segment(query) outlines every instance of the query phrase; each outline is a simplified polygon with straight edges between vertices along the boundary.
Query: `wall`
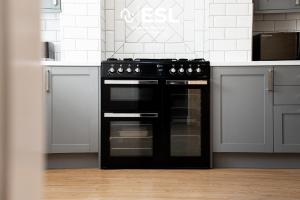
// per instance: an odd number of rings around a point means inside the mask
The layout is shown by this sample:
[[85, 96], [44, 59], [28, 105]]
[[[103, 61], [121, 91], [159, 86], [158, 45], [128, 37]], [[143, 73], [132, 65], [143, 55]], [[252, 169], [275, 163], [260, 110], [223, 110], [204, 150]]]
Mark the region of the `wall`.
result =
[[[204, 41], [205, 19], [205, 1], [199, 0], [141, 0], [106, 0], [105, 5], [105, 43], [105, 54], [107, 58], [111, 57], [122, 58], [126, 57], [141, 58], [187, 58], [204, 57]], [[155, 9], [159, 7], [167, 10], [172, 9], [172, 17], [179, 22], [174, 23], [169, 20], [163, 23], [153, 22], [145, 23], [141, 18], [144, 8], [151, 8]], [[121, 11], [126, 8], [136, 17], [133, 23], [126, 22], [120, 15]]]
[[254, 33], [269, 32], [283, 32], [281, 31], [290, 32], [300, 31], [300, 13], [280, 13], [278, 14], [255, 14], [254, 16], [254, 20], [253, 29]]
[[253, 7], [252, 0], [209, 0], [209, 59], [212, 61], [231, 62], [236, 61], [251, 61], [252, 41], [252, 25]]
[[43, 13], [41, 17], [41, 23], [42, 37], [43, 41], [51, 41], [55, 43], [57, 60], [68, 61], [92, 62], [101, 60], [101, 42], [100, 35], [101, 37], [100, 16], [100, 0], [62, 0], [62, 13]]

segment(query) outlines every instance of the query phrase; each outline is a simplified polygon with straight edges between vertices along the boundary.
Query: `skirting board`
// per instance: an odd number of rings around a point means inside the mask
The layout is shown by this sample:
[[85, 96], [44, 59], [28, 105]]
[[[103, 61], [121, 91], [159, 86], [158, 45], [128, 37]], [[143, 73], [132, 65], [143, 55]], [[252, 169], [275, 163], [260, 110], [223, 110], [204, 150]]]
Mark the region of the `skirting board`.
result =
[[269, 153], [271, 154], [263, 153], [214, 153], [213, 156], [213, 167], [216, 168], [296, 168], [300, 168], [300, 154], [277, 154]]
[[49, 169], [54, 169], [83, 168], [99, 168], [98, 154], [96, 153], [84, 153], [82, 154], [48, 154], [47, 157], [47, 163], [46, 168]]

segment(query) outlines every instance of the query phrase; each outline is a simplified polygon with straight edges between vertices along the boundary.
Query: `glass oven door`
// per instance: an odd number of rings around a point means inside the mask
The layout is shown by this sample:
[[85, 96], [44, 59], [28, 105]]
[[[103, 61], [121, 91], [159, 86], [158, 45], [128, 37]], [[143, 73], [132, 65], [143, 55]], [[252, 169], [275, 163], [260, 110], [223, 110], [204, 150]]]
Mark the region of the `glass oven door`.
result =
[[154, 155], [155, 143], [155, 139], [158, 133], [158, 113], [104, 113], [104, 122], [102, 126], [102, 166], [110, 166], [115, 165], [115, 167], [127, 165], [130, 166], [138, 165], [142, 163], [142, 161], [146, 162], [152, 160]]
[[106, 111], [127, 112], [148, 112], [146, 111], [152, 112], [157, 110], [157, 107], [160, 93], [158, 88], [159, 88], [158, 80], [104, 80], [102, 87], [102, 106]]
[[166, 80], [167, 90], [167, 101], [170, 103], [167, 107], [168, 119], [169, 141], [169, 154], [171, 158], [179, 160], [183, 158], [198, 158], [193, 160], [200, 162], [199, 158], [207, 162], [210, 154], [209, 125], [209, 90], [208, 81], [204, 80], [186, 81], [188, 80]]

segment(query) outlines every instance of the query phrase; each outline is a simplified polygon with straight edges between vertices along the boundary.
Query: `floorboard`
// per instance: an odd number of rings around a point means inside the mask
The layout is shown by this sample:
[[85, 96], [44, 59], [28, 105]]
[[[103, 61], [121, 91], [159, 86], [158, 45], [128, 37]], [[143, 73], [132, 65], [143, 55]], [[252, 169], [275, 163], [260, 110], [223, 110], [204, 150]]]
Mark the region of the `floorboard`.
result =
[[225, 169], [197, 170], [111, 170], [89, 169], [72, 169], [68, 170], [50, 170], [46, 171], [44, 200], [202, 200], [294, 200], [300, 200], [300, 170], [292, 169]]

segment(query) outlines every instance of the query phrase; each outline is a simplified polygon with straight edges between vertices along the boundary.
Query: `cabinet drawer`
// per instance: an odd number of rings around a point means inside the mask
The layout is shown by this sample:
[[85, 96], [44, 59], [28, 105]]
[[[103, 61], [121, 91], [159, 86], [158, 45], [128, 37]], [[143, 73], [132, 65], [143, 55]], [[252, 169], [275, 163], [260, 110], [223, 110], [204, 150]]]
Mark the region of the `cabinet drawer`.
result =
[[277, 105], [284, 105], [282, 104], [289, 105], [300, 105], [300, 86], [275, 86], [274, 89], [274, 104]]
[[283, 67], [275, 67], [274, 74], [274, 84], [277, 85], [300, 85], [300, 66], [285, 66]]

